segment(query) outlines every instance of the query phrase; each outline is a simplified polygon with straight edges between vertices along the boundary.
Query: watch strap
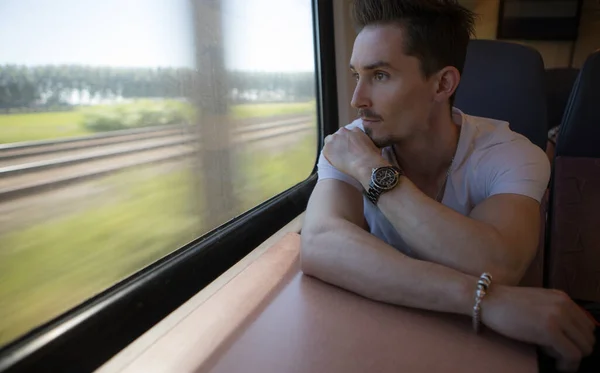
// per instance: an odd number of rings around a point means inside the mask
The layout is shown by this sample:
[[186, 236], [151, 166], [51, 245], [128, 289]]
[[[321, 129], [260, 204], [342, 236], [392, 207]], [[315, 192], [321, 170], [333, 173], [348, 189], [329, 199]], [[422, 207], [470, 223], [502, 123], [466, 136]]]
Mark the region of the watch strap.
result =
[[369, 188], [366, 192], [365, 190], [365, 195], [369, 200], [369, 201], [375, 205], [376, 205], [378, 200], [380, 196], [383, 192], [383, 190], [374, 184], [373, 181], [370, 181]]
[[[373, 176], [372, 176], [370, 181], [368, 190], [364, 191], [365, 196], [369, 199], [370, 202], [376, 205], [379, 198], [385, 191], [387, 191], [375, 184], [373, 180]], [[388, 166], [393, 169], [397, 172], [396, 177], [398, 178], [403, 174], [402, 170], [397, 167], [393, 166]], [[372, 175], [376, 172], [377, 168], [372, 170]]]

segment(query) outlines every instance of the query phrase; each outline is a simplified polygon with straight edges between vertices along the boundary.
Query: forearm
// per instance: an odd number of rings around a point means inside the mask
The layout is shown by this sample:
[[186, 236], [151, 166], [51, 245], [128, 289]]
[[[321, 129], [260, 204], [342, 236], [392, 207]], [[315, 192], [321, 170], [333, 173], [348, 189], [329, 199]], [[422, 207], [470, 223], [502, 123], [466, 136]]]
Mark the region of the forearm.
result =
[[469, 315], [471, 314], [477, 278], [434, 263], [409, 258], [369, 233], [349, 222], [342, 220], [338, 220], [323, 227], [317, 232], [302, 232], [302, 269], [307, 274], [371, 299], [388, 303], [423, 309]]
[[422, 258], [474, 275], [478, 275], [486, 271], [492, 273], [498, 282], [513, 284], [519, 281], [516, 266], [502, 237], [496, 229], [490, 225], [465, 216], [429, 198], [406, 178], [402, 176], [402, 185], [388, 195], [382, 196], [379, 207], [408, 245]]
[[[496, 229], [490, 225], [465, 216], [433, 200], [420, 191], [408, 178], [402, 176], [397, 187], [381, 196], [378, 202], [378, 207], [394, 227], [409, 247], [422, 259], [435, 262], [476, 276], [486, 271], [492, 273], [499, 283], [518, 284], [520, 273], [519, 262], [513, 260], [510, 251], [502, 237]], [[368, 177], [363, 177], [368, 188]]]

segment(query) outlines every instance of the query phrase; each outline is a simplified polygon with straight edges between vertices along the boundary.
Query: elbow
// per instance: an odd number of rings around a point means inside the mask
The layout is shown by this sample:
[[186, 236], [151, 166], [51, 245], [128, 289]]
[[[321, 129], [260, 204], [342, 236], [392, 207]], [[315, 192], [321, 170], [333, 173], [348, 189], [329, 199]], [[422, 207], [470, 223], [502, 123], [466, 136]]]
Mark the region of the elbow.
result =
[[300, 266], [301, 271], [305, 274], [312, 276], [318, 276], [319, 250], [318, 251], [320, 236], [323, 234], [319, 232], [315, 232], [308, 230], [310, 231], [303, 231], [301, 234]]
[[494, 276], [495, 283], [496, 282], [503, 285], [514, 286], [523, 286], [523, 281], [529, 269], [530, 261], [517, 260], [513, 258], [513, 260], [507, 260], [502, 266], [498, 266], [497, 272], [498, 276]]
[[497, 284], [509, 286], [516, 286], [520, 283], [523, 276], [522, 272], [517, 266], [512, 263], [506, 262], [501, 263], [497, 263], [496, 265], [490, 266], [493, 269], [488, 273], [492, 274], [493, 282]]
[[485, 272], [489, 273], [492, 277], [493, 283], [502, 285], [511, 286], [515, 286], [519, 284], [521, 280], [522, 275], [518, 269], [514, 266], [509, 263], [503, 262], [489, 262], [483, 265], [485, 269], [471, 274], [475, 276], [479, 277]]
[[300, 264], [300, 269], [304, 274], [319, 278], [327, 277], [327, 273], [331, 271], [335, 266], [336, 262], [330, 250], [326, 250], [336, 243], [332, 241], [332, 232], [337, 232], [340, 228], [339, 224], [332, 222], [315, 225], [302, 230], [301, 235]]
[[517, 286], [521, 281], [525, 273], [527, 264], [523, 259], [501, 236], [498, 232], [494, 232], [494, 235], [491, 241], [494, 249], [493, 252], [497, 254], [492, 256], [483, 266], [486, 269], [474, 275], [479, 276], [484, 272], [491, 273], [494, 283], [510, 286]]
[[543, 259], [538, 256], [539, 252], [544, 249], [539, 247], [539, 242], [531, 242], [531, 246], [523, 245], [513, 246], [509, 244], [504, 246], [505, 260], [502, 267], [498, 270], [500, 283], [511, 286], [541, 286], [543, 279]]

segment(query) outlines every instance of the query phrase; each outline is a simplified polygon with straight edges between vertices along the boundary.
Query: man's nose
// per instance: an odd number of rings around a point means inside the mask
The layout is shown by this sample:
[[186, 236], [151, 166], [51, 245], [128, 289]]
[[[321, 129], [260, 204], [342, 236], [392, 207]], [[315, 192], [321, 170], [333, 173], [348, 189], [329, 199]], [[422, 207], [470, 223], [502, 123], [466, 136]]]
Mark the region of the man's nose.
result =
[[351, 105], [355, 108], [368, 108], [372, 106], [370, 95], [370, 88], [365, 84], [360, 81], [357, 84], [352, 97]]

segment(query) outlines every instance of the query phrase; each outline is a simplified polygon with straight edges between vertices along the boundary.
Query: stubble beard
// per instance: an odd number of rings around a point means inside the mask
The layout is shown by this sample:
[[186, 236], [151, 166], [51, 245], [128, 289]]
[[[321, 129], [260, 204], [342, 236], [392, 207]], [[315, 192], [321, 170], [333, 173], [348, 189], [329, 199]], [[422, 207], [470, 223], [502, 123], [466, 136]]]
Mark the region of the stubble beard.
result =
[[373, 138], [373, 134], [371, 129], [367, 127], [365, 127], [365, 133], [378, 148], [382, 149], [386, 147], [392, 146], [394, 143], [393, 139], [389, 136], [384, 138], [375, 139]]

